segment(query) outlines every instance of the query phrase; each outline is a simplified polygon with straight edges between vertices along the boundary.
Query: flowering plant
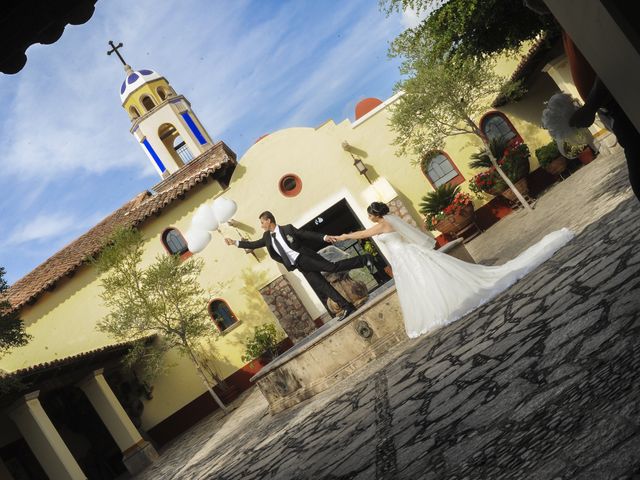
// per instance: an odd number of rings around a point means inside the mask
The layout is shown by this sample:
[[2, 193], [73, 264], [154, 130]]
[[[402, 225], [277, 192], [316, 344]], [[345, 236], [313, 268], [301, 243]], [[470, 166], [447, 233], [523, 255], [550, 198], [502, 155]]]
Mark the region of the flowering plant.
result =
[[[492, 152], [497, 161], [497, 163], [509, 179], [515, 183], [526, 175], [529, 171], [529, 161], [530, 153], [526, 144], [512, 144], [493, 141], [490, 146]], [[496, 194], [505, 190], [507, 185], [491, 162], [485, 148], [472, 156], [473, 161], [469, 164], [473, 168], [487, 168], [484, 171], [472, 177], [469, 183], [469, 189], [478, 196], [484, 193]]]
[[477, 174], [469, 180], [469, 188], [476, 196], [480, 196], [484, 193], [491, 193], [489, 192], [497, 193], [506, 189], [506, 185], [504, 181], [493, 166], [491, 168]]
[[457, 193], [453, 200], [451, 204], [443, 209], [443, 213], [446, 215], [453, 215], [460, 214], [464, 209], [466, 207], [472, 203], [470, 195], [466, 193]]
[[446, 184], [436, 187], [436, 190], [424, 196], [420, 205], [420, 211], [425, 217], [425, 225], [430, 230], [434, 230], [438, 222], [449, 216], [461, 214], [464, 209], [471, 204], [471, 198], [469, 194], [459, 192], [459, 187]]

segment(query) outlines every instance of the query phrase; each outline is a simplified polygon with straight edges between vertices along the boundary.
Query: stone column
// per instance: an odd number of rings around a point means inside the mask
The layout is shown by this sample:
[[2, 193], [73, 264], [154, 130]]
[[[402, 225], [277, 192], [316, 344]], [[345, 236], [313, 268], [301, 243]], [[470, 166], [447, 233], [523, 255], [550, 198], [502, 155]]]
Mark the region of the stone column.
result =
[[267, 304], [278, 320], [283, 329], [294, 344], [298, 342], [313, 332], [316, 328], [312, 318], [306, 310], [295, 291], [289, 282], [283, 275], [276, 279], [261, 289], [260, 293]]
[[0, 480], [14, 480], [14, 478], [11, 474], [2, 460], [1, 458], [0, 461]]
[[10, 409], [9, 416], [17, 426], [23, 437], [28, 444], [49, 478], [64, 480], [83, 480], [87, 478], [84, 474], [47, 415], [38, 399], [39, 391], [35, 391], [27, 395]]
[[131, 474], [135, 474], [141, 471], [158, 458], [158, 454], [150, 443], [142, 439], [141, 435], [131, 421], [103, 376], [103, 369], [96, 371], [90, 376], [78, 385], [84, 392], [114, 439], [123, 454], [123, 462]]

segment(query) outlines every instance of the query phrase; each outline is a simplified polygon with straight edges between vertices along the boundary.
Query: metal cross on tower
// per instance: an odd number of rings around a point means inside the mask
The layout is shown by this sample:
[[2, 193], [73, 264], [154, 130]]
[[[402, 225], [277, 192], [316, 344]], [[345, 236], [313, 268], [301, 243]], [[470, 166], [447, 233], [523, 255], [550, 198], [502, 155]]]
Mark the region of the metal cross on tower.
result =
[[110, 54], [115, 53], [118, 57], [122, 63], [122, 64], [126, 66], [127, 65], [125, 61], [121, 55], [118, 50], [119, 48], [123, 47], [123, 43], [120, 43], [116, 46], [113, 41], [109, 41], [108, 43], [112, 48], [113, 49], [109, 51], [108, 50], [107, 55], [112, 55]]

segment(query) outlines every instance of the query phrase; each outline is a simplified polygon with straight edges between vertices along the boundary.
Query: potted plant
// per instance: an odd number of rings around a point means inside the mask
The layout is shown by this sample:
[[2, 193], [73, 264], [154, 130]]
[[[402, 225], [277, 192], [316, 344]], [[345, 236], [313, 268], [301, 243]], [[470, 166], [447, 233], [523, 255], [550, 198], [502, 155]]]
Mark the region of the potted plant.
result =
[[584, 165], [590, 163], [594, 158], [593, 150], [589, 146], [585, 144], [572, 144], [565, 142], [563, 148], [565, 151], [565, 156], [570, 159], [576, 158]]
[[[527, 176], [529, 172], [530, 168], [529, 160], [530, 156], [529, 150], [526, 144], [518, 144], [505, 150], [504, 154], [498, 163], [511, 181], [521, 194], [526, 195], [528, 192]], [[511, 202], [516, 202], [518, 197], [508, 188], [500, 194]]]
[[430, 230], [437, 230], [444, 234], [455, 234], [467, 226], [472, 222], [474, 210], [470, 195], [459, 191], [459, 186], [454, 186], [447, 184], [443, 184], [423, 197], [420, 206], [420, 211], [425, 217], [425, 225]]
[[259, 359], [262, 365], [266, 364], [278, 355], [278, 347], [281, 337], [273, 323], [269, 323], [254, 328], [253, 335], [247, 341], [245, 348], [245, 352], [241, 359], [246, 362], [250, 362], [250, 367], [253, 368], [255, 360]]
[[[530, 154], [527, 145], [502, 138], [498, 138], [491, 141], [488, 147], [499, 165], [509, 179], [522, 194], [528, 193], [528, 187], [525, 176], [529, 173], [529, 160]], [[496, 196], [501, 194], [510, 200], [515, 201], [516, 197], [510, 190], [491, 162], [486, 148], [483, 148], [471, 155], [472, 160], [469, 165], [475, 169], [487, 169], [473, 177], [470, 181], [470, 190], [477, 194], [486, 193]]]
[[506, 184], [492, 165], [490, 168], [477, 174], [469, 180], [469, 189], [479, 197], [484, 193], [496, 196], [500, 195], [500, 193], [506, 189]]
[[551, 142], [535, 150], [535, 154], [541, 167], [542, 168], [553, 175], [559, 175], [567, 169], [567, 159], [560, 152], [555, 141], [551, 141]]

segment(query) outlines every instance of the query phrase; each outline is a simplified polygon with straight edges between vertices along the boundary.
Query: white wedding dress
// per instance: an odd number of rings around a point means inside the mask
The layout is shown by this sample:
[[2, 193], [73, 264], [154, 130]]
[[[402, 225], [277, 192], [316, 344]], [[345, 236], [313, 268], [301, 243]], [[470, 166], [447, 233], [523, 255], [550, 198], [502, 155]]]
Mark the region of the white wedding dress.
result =
[[388, 215], [384, 217], [399, 231], [375, 235], [375, 239], [387, 247], [388, 254], [387, 258], [391, 265], [404, 320], [407, 336], [413, 338], [454, 321], [497, 295], [549, 258], [561, 247], [573, 238], [573, 233], [565, 228], [551, 233], [513, 259], [500, 266], [486, 266], [464, 262], [447, 254], [433, 249], [434, 241], [423, 233], [403, 222], [397, 217]]

